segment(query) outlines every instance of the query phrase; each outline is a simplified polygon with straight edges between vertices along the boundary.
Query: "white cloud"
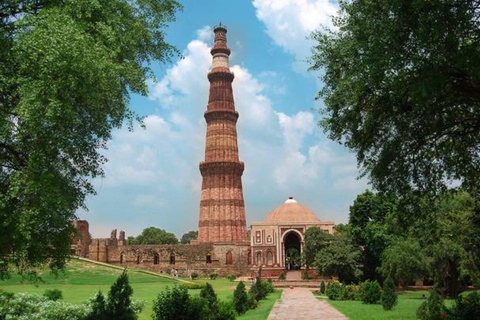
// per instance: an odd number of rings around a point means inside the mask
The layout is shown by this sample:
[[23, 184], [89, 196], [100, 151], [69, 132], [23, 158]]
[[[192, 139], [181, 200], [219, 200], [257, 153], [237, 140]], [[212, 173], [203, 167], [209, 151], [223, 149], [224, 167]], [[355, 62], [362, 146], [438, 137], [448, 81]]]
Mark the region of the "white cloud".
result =
[[313, 44], [311, 40], [306, 40], [312, 31], [320, 29], [323, 26], [328, 27], [332, 27], [331, 16], [335, 15], [338, 9], [338, 5], [328, 0], [286, 0], [282, 1], [274, 0], [253, 0], [257, 18], [265, 24], [266, 28], [266, 33], [271, 37], [275, 44], [281, 47], [286, 51], [294, 55], [297, 61], [296, 70], [304, 72], [307, 68], [304, 62], [310, 55], [310, 50]]

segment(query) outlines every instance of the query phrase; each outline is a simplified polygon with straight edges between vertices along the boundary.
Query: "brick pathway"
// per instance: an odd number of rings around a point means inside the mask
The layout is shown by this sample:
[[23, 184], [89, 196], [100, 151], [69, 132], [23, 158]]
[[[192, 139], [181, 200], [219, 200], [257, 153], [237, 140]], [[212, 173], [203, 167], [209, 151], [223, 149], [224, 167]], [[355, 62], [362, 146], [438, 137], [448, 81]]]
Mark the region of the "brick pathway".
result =
[[308, 288], [295, 288], [293, 289], [284, 289], [282, 295], [281, 299], [278, 300], [271, 311], [267, 320], [288, 320], [293, 319], [312, 320], [316, 319], [321, 320], [347, 320], [349, 319], [326, 302], [316, 298]]

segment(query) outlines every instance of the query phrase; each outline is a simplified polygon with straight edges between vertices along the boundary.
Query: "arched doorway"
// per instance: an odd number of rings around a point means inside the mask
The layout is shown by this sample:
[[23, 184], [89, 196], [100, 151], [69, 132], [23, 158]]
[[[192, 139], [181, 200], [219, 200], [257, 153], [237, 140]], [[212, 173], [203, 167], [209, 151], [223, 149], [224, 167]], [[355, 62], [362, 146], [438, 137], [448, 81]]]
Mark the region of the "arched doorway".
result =
[[301, 238], [297, 233], [292, 231], [287, 234], [284, 238], [284, 246], [285, 268], [289, 270], [299, 270], [301, 266]]

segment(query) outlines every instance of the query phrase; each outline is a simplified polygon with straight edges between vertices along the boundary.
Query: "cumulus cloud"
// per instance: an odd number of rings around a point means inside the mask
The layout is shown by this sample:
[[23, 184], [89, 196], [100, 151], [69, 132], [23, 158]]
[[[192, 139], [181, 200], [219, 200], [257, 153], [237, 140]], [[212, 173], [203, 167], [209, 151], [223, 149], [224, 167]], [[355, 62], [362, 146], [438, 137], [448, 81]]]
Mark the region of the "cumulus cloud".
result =
[[286, 51], [294, 55], [297, 61], [296, 70], [306, 71], [306, 66], [305, 61], [310, 54], [313, 43], [306, 38], [315, 30], [319, 30], [322, 27], [332, 27], [331, 17], [335, 15], [338, 9], [338, 5], [328, 0], [287, 0], [283, 1], [273, 0], [254, 0], [252, 3], [256, 10], [256, 17], [265, 24], [266, 32], [276, 45], [280, 46]]

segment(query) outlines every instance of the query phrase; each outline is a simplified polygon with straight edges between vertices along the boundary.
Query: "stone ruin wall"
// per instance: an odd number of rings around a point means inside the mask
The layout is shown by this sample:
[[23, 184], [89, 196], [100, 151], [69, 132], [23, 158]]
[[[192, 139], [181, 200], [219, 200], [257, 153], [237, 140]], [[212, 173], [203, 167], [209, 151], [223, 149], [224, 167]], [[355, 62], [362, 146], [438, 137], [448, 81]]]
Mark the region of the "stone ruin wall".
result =
[[[125, 234], [122, 230], [117, 240], [117, 231], [113, 229], [110, 238], [92, 239], [91, 243], [88, 249], [88, 258], [94, 260], [120, 266], [145, 269], [156, 272], [170, 274], [172, 269], [176, 269], [180, 275], [188, 277], [194, 271], [202, 275], [207, 275], [214, 272], [222, 276], [231, 274], [242, 275], [250, 275], [250, 266], [248, 265], [250, 250], [250, 244], [247, 242], [240, 244], [225, 243], [207, 244], [191, 244], [187, 245], [183, 244], [171, 245], [127, 245], [125, 239]], [[207, 256], [211, 256], [208, 263]], [[170, 259], [174, 256], [174, 261]]]

